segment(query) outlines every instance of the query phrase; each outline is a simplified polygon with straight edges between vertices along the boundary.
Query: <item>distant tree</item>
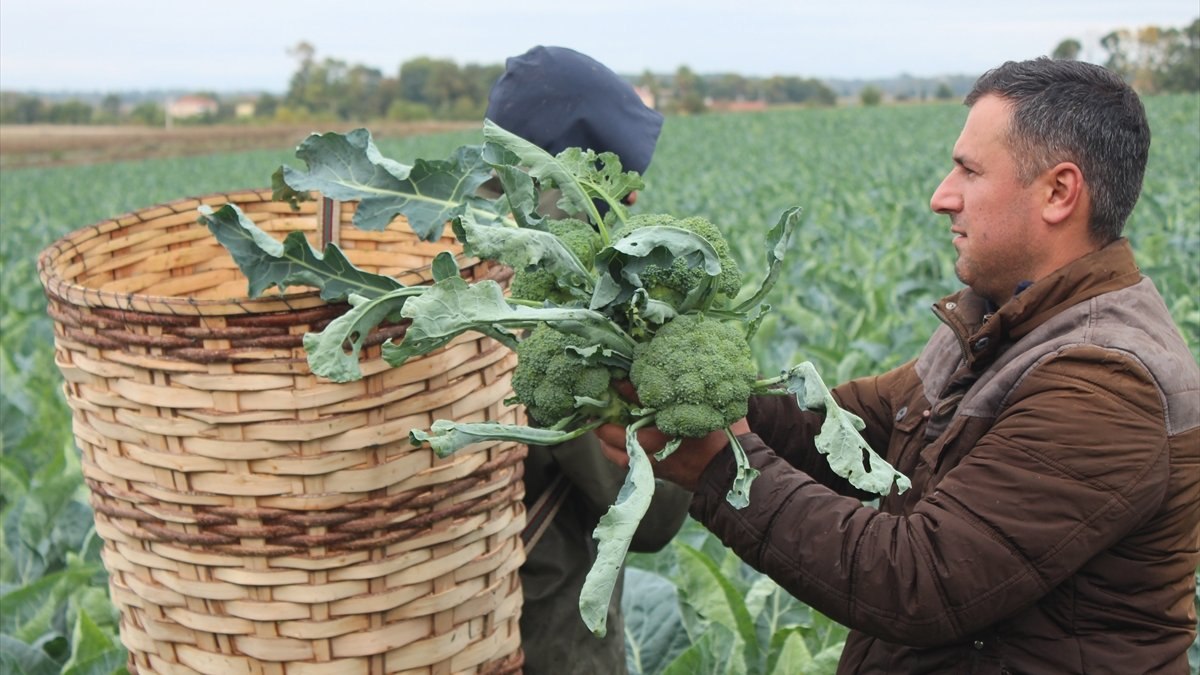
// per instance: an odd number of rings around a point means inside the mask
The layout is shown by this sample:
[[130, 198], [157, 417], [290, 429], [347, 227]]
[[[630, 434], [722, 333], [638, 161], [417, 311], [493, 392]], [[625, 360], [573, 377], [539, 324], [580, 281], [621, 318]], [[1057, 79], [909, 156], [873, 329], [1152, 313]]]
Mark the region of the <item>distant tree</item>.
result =
[[1109, 53], [1104, 65], [1107, 69], [1117, 74], [1127, 81], [1131, 81], [1133, 73], [1128, 54], [1127, 45], [1130, 41], [1130, 35], [1128, 30], [1114, 30], [1102, 37], [1100, 41], [1101, 46]]
[[934, 95], [937, 100], [948, 100], [953, 99], [955, 95], [953, 90], [947, 82], [940, 82], [938, 85]]
[[454, 61], [422, 57], [402, 63], [399, 75], [399, 99], [408, 103], [423, 104], [437, 116], [467, 119], [478, 117], [482, 115], [490, 87], [503, 71], [501, 66], [485, 66], [469, 65], [461, 69]]
[[488, 96], [492, 86], [504, 71], [504, 66], [497, 64], [489, 65], [467, 64], [461, 69], [461, 77], [463, 84], [463, 97], [481, 112], [477, 117], [481, 118], [486, 107]]
[[762, 87], [766, 100], [771, 103], [809, 103], [821, 105], [834, 105], [836, 101], [836, 94], [826, 85], [818, 80], [801, 78], [789, 76], [773, 76], [762, 81]]
[[110, 93], [105, 96], [100, 103], [96, 112], [99, 121], [110, 123], [118, 121], [121, 116], [122, 101], [120, 96], [114, 93]]
[[44, 102], [38, 97], [21, 94], [11, 95], [4, 94], [3, 99], [3, 104], [0, 108], [0, 123], [13, 124], [32, 124], [45, 121], [47, 111]]
[[258, 97], [255, 103], [255, 117], [270, 118], [274, 117], [278, 108], [280, 103], [279, 98], [269, 93], [265, 93]]
[[315, 46], [305, 41], [301, 41], [286, 52], [298, 61], [298, 68], [289, 81], [288, 91], [284, 101], [290, 105], [303, 106], [310, 91], [310, 84], [315, 66]]
[[736, 73], [724, 73], [708, 78], [706, 85], [707, 94], [714, 100], [747, 100], [751, 98], [751, 85], [748, 79]]
[[423, 103], [414, 102], [401, 99], [395, 99], [390, 105], [386, 113], [387, 119], [398, 121], [419, 121], [431, 119], [433, 117], [433, 113], [429, 106]]
[[165, 111], [160, 105], [152, 101], [146, 101], [135, 106], [129, 115], [129, 119], [135, 122], [149, 126], [161, 126], [165, 124]]
[[1059, 60], [1077, 60], [1082, 50], [1082, 46], [1080, 42], [1073, 38], [1069, 38], [1062, 41], [1057, 45], [1052, 53], [1052, 58]]
[[703, 112], [705, 108], [705, 94], [703, 81], [687, 65], [681, 65], [675, 73], [672, 101], [673, 109], [678, 112], [691, 114]]
[[880, 88], [874, 85], [869, 85], [860, 90], [860, 100], [863, 106], [877, 106], [882, 102], [883, 94]]
[[1101, 46], [1109, 53], [1105, 66], [1122, 77], [1139, 91], [1145, 93], [1172, 91], [1200, 91], [1200, 18], [1182, 29], [1145, 26], [1135, 30], [1125, 29], [1115, 30], [1101, 38]]
[[1159, 77], [1159, 87], [1161, 91], [1174, 92], [1200, 92], [1200, 17], [1182, 30], [1175, 31], [1169, 35], [1169, 43], [1165, 49], [1164, 59]]
[[434, 61], [427, 57], [419, 57], [402, 63], [399, 70], [399, 96], [404, 101], [414, 103], [428, 104], [427, 95], [428, 83], [433, 76]]
[[47, 121], [56, 124], [87, 124], [91, 122], [94, 109], [86, 103], [76, 100], [70, 100], [64, 102], [51, 105], [46, 116]]

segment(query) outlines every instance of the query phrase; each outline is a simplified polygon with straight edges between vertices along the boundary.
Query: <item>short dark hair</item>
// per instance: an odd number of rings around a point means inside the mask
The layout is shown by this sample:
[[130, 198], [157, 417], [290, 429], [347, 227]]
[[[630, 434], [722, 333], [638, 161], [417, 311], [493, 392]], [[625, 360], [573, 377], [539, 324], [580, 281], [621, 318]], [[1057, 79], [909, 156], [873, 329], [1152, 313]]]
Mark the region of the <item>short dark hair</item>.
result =
[[1098, 243], [1106, 243], [1121, 236], [1125, 223], [1139, 197], [1150, 145], [1150, 132], [1142, 103], [1132, 88], [1113, 72], [1091, 63], [1042, 57], [1033, 60], [1005, 63], [981, 76], [963, 102], [969, 107], [985, 95], [997, 95], [1012, 105], [1012, 122], [1008, 132], [1008, 143], [1018, 164], [1019, 177], [1028, 184], [1044, 170], [1066, 160], [1075, 163], [1080, 169], [1091, 195], [1090, 234]]

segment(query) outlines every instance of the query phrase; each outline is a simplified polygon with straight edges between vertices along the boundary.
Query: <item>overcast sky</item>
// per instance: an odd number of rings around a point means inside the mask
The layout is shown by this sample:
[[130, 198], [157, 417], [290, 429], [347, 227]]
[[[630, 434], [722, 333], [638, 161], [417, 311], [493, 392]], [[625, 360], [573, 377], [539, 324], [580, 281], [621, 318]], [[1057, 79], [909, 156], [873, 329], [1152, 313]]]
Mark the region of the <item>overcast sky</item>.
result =
[[884, 78], [899, 75], [976, 74], [1003, 61], [1047, 54], [1065, 37], [1084, 42], [1084, 60], [1103, 61], [1098, 38], [1114, 29], [1147, 26], [1184, 27], [1200, 15], [1198, 0], [1005, 0], [1000, 2], [868, 0], [606, 0], [602, 2], [493, 0], [288, 0], [3, 0], [0, 4], [0, 90], [99, 91], [168, 89], [284, 91], [297, 63], [287, 51], [302, 40], [314, 45], [318, 60], [331, 57], [372, 66], [393, 77], [403, 61], [419, 56], [448, 58], [458, 63], [496, 64], [537, 44], [565, 45], [591, 55], [621, 73], [672, 72], [684, 64], [699, 73], [735, 72], [751, 76], [782, 74], [822, 78]]

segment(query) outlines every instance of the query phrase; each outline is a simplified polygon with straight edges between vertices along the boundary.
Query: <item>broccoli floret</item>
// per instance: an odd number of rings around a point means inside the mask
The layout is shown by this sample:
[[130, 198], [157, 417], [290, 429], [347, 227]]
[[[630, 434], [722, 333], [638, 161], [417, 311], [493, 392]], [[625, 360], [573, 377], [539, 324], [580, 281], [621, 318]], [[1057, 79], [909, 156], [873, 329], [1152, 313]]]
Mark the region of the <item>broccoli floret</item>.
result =
[[[510, 284], [510, 293], [513, 298], [542, 302], [548, 300], [556, 304], [564, 304], [576, 298], [567, 291], [561, 288], [558, 281], [550, 271], [539, 268], [517, 270]], [[592, 268], [596, 254], [601, 247], [601, 236], [588, 222], [576, 219], [551, 220], [546, 230], [558, 237], [563, 243], [580, 261], [588, 270]]]
[[642, 405], [657, 410], [656, 424], [663, 432], [676, 437], [698, 437], [728, 426], [748, 413], [748, 401], [758, 373], [743, 332], [736, 325], [698, 314], [684, 314], [664, 324], [651, 341], [638, 345], [629, 374]]
[[[516, 347], [518, 361], [511, 380], [515, 400], [526, 407], [529, 417], [540, 426], [552, 426], [577, 412], [575, 397], [584, 397], [606, 403], [619, 401], [619, 397], [610, 393], [610, 383], [615, 373], [603, 365], [589, 366], [579, 357], [566, 350], [568, 346], [584, 347], [586, 343], [581, 338], [560, 332], [543, 323], [528, 334]], [[611, 412], [606, 407], [585, 405], [577, 409], [587, 416], [606, 416]]]
[[[713, 282], [718, 293], [728, 298], [736, 296], [741, 287], [742, 277], [738, 264], [731, 256], [729, 245], [720, 230], [707, 219], [697, 216], [680, 219], [664, 214], [640, 214], [629, 218], [619, 234], [623, 238], [639, 228], [650, 226], [671, 226], [687, 230], [699, 235], [708, 241], [718, 255], [721, 271]], [[682, 259], [677, 259], [669, 269], [649, 267], [642, 274], [643, 283], [651, 297], [676, 304], [680, 301], [707, 276], [704, 271]]]

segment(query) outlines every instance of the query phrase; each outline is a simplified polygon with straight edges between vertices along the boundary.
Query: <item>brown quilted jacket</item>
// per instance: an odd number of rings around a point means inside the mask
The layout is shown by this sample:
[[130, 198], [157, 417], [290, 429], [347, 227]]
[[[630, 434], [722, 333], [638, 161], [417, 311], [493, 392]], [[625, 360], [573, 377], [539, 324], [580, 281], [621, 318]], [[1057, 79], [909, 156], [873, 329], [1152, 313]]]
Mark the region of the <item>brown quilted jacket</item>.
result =
[[1030, 286], [992, 314], [968, 289], [937, 303], [935, 311], [943, 321], [918, 359], [883, 375], [851, 381], [834, 390], [840, 404], [865, 420], [867, 442], [912, 480], [912, 490], [882, 498], [875, 509], [831, 472], [810, 443], [822, 419], [815, 413], [799, 411], [790, 396], [755, 399], [750, 411], [751, 432], [740, 439], [759, 471], [747, 509], [735, 510], [724, 501], [735, 468], [730, 453], [722, 453], [707, 467], [690, 511], [754, 567], [770, 575], [794, 596], [851, 628], [839, 673], [1185, 673], [1196, 626], [1194, 574], [1200, 559], [1200, 370], [1151, 281], [1140, 275], [1126, 240], [1120, 240]]

